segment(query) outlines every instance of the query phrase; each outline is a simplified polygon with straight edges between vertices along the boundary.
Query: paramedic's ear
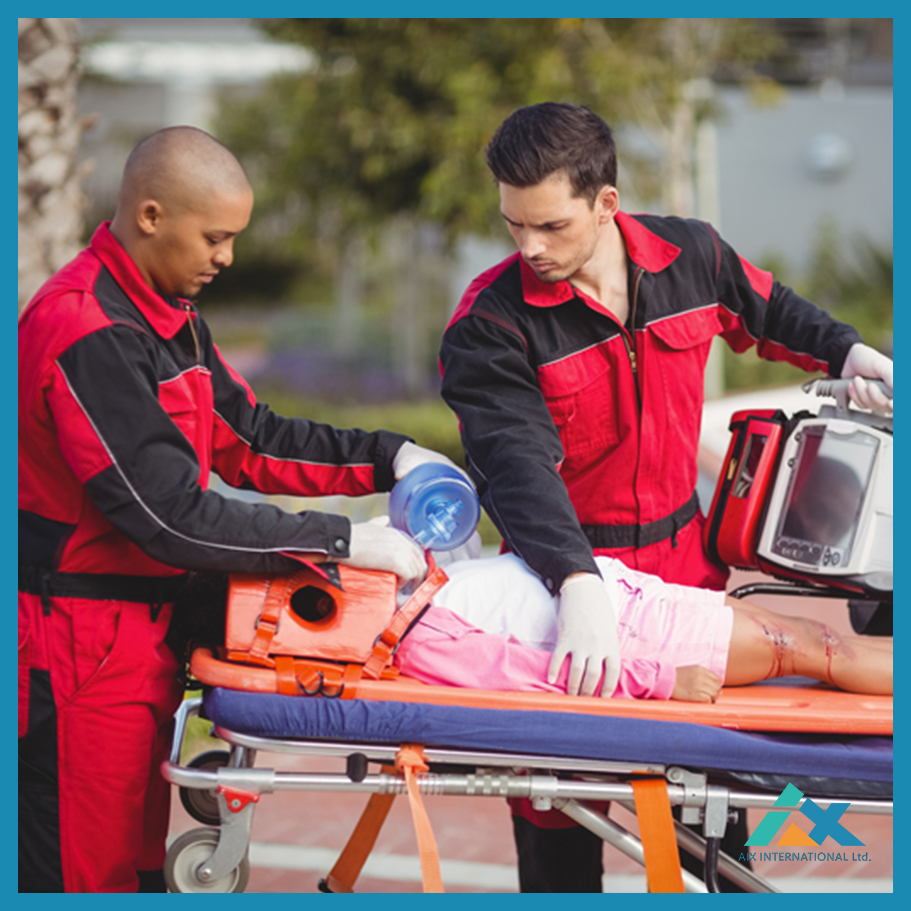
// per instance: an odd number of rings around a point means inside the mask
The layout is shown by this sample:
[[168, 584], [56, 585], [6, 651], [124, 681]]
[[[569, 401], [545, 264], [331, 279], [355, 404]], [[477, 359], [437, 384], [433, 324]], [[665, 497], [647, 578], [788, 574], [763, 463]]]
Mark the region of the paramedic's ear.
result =
[[874, 349], [861, 343], [857, 343], [850, 348], [841, 373], [841, 378], [855, 378], [848, 390], [850, 398], [860, 408], [887, 415], [892, 413], [892, 400], [887, 396], [874, 384], [865, 382], [864, 379], [881, 379], [891, 391], [893, 387], [893, 361]]
[[438, 463], [446, 465], [456, 470], [474, 487], [474, 483], [463, 470], [456, 465], [445, 455], [419, 446], [411, 442], [406, 441], [400, 448], [393, 459], [393, 470], [396, 481], [401, 481], [403, 477], [415, 468], [424, 463]]

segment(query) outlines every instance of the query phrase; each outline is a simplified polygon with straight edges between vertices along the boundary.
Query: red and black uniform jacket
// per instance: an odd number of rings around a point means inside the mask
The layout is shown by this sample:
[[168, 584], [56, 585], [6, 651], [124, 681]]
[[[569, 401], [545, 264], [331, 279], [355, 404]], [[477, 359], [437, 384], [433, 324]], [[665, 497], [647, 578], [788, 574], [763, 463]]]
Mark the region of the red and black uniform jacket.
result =
[[248, 572], [289, 571], [297, 564], [283, 553], [316, 552], [340, 559], [349, 555], [350, 523], [347, 518], [318, 512], [287, 513], [274, 506], [226, 497], [207, 489], [212, 469], [232, 487], [299, 496], [357, 495], [393, 487], [392, 458], [407, 437], [381, 431], [339, 430], [305, 420], [280, 417], [258, 402], [242, 378], [223, 361], [203, 320], [189, 301], [165, 298], [148, 287], [105, 223], [97, 229], [89, 247], [45, 284], [21, 316], [19, 328], [19, 577], [41, 572], [156, 577], [179, 574], [182, 569]]
[[[706, 560], [697, 539], [702, 517], [696, 506], [697, 453], [704, 394], [704, 371], [712, 339], [719, 335], [738, 353], [756, 345], [759, 356], [838, 376], [848, 351], [860, 336], [737, 255], [707, 224], [693, 220], [619, 213], [615, 219], [627, 247], [629, 323], [622, 326], [609, 311], [567, 282], [541, 283], [517, 253], [481, 275], [469, 286], [444, 335], [440, 355], [443, 397], [459, 417], [467, 462], [485, 508], [503, 536], [505, 546], [518, 553], [554, 592], [573, 571], [597, 572], [592, 552], [616, 555], [633, 567], [662, 575], [679, 532], [686, 532], [697, 562]], [[669, 581], [708, 585], [704, 570], [682, 568]]]

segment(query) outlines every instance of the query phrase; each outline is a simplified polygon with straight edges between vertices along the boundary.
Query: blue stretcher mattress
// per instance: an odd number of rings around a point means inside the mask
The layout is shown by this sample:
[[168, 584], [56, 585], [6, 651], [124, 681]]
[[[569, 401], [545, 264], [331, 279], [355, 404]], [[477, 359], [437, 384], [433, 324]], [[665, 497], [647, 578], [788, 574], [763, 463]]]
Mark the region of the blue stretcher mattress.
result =
[[595, 760], [671, 764], [723, 772], [881, 783], [893, 782], [893, 742], [891, 737], [749, 733], [690, 723], [540, 711], [472, 708], [397, 702], [296, 697], [212, 688], [203, 695], [205, 716], [228, 731], [272, 739], [301, 739], [391, 744], [414, 742], [429, 746]]

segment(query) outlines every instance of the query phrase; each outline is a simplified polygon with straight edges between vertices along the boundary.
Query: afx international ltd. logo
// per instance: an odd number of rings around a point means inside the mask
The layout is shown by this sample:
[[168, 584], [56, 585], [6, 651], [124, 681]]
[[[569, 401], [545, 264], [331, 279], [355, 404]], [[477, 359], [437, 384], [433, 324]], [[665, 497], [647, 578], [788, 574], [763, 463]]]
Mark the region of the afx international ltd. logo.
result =
[[[841, 847], [865, 845], [839, 821], [850, 803], [832, 803], [824, 810], [810, 798], [804, 799], [804, 794], [790, 782], [773, 804], [774, 809], [767, 812], [744, 845], [754, 847], [764, 847], [770, 845], [788, 820], [792, 812], [800, 813], [815, 824], [808, 834], [792, 822], [777, 843], [777, 847], [820, 847], [829, 837]], [[852, 860], [868, 859], [864, 856], [855, 857], [852, 851]], [[812, 859], [827, 859], [820, 855]], [[839, 856], [831, 859], [844, 859]]]

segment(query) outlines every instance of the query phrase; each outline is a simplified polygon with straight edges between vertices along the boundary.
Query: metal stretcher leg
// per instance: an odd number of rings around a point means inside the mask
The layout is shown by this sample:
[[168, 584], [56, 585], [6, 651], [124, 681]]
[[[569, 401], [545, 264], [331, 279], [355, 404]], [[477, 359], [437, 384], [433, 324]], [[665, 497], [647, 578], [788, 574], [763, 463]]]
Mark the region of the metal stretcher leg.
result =
[[[697, 860], [689, 851], [682, 852], [681, 861], [683, 868], [694, 874], [702, 876], [710, 891], [727, 893], [746, 891], [741, 884], [728, 877], [718, 878], [717, 861], [722, 849], [727, 845], [742, 845], [747, 838], [745, 815], [729, 811], [727, 789], [708, 785], [706, 774], [676, 767], [668, 770], [668, 780], [682, 785], [687, 796], [683, 805], [674, 807], [675, 819], [697, 835], [700, 829], [705, 837], [702, 843], [707, 846]], [[716, 839], [717, 845], [707, 840]]]
[[[713, 865], [716, 871], [746, 892], [753, 893], [776, 893], [781, 891], [724, 852], [719, 850]], [[691, 826], [675, 819], [674, 826], [678, 844], [688, 854], [695, 858], [705, 866], [708, 848], [707, 839], [694, 832]], [[721, 842], [718, 830], [721, 804], [716, 804], [715, 810], [710, 810], [706, 800], [706, 808], [709, 812], [708, 829], [704, 826], [706, 833], [714, 833], [710, 837], [719, 839], [719, 847]], [[707, 786], [713, 790], [725, 792], [723, 796], [725, 808], [730, 804], [730, 793], [727, 789]], [[618, 804], [631, 812], [635, 813], [635, 805], [629, 802], [620, 800]], [[690, 875], [684, 867], [684, 881]]]
[[[564, 801], [554, 801], [554, 805], [569, 817], [601, 838], [644, 867], [645, 863], [645, 854], [640, 839], [620, 825], [599, 813], [584, 802], [572, 799]], [[704, 893], [708, 891], [703, 882], [687, 871], [682, 871], [684, 890], [689, 893]]]
[[221, 823], [217, 848], [210, 859], [197, 870], [196, 874], [203, 883], [214, 881], [226, 876], [240, 864], [248, 852], [254, 807], [258, 797], [240, 807], [232, 807], [232, 804], [239, 802], [242, 798], [232, 794], [218, 793], [219, 808], [221, 812]]
[[[725, 832], [723, 838], [719, 840], [719, 847], [722, 852], [731, 852], [740, 848], [745, 842], [749, 836], [746, 825], [745, 814], [740, 814], [737, 820], [730, 823]], [[683, 867], [698, 875], [702, 875], [705, 867], [704, 862], [701, 858], [697, 860], [690, 852], [684, 851], [680, 854]], [[743, 889], [742, 885], [730, 877], [722, 875], [719, 881], [719, 890], [726, 893], [746, 891], [753, 891]], [[701, 823], [689, 826], [689, 831], [699, 836], [702, 829]], [[738, 866], [749, 870], [750, 866], [748, 861], [739, 861]], [[674, 807], [675, 819], [679, 819], [681, 815], [681, 807]]]
[[[716, 861], [717, 871], [735, 883], [747, 892], [756, 893], [776, 893], [781, 891], [773, 886], [766, 880], [751, 871], [723, 852], [719, 851]], [[690, 854], [704, 862], [706, 857], [707, 849], [707, 844], [706, 840], [681, 823], [674, 821], [678, 844]]]
[[712, 785], [707, 785], [707, 791], [703, 825], [706, 844], [706, 851], [704, 859], [704, 880], [710, 893], [721, 893], [721, 889], [718, 877], [718, 863], [721, 842], [727, 828], [728, 812], [728, 789]]

